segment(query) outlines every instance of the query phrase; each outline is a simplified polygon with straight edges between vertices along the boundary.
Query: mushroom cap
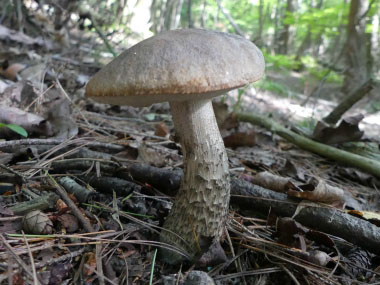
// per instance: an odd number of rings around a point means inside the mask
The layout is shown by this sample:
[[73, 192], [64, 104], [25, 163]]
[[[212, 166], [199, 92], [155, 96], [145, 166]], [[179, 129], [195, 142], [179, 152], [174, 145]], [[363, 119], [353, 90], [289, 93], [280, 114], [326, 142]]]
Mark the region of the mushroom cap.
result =
[[200, 29], [184, 29], [164, 32], [140, 42], [122, 53], [92, 77], [86, 87], [86, 95], [99, 102], [119, 105], [144, 106], [166, 101], [179, 101], [210, 98], [258, 80], [263, 76], [265, 66], [264, 58], [261, 52], [251, 41], [236, 35]]

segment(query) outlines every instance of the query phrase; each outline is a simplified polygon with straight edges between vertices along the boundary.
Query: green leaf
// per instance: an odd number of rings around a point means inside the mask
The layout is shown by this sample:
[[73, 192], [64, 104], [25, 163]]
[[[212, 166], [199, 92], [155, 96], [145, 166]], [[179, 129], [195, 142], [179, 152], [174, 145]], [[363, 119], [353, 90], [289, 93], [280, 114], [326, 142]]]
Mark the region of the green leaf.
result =
[[0, 123], [0, 127], [6, 127], [20, 135], [24, 137], [28, 137], [28, 134], [26, 130], [20, 126], [13, 124], [6, 124]]

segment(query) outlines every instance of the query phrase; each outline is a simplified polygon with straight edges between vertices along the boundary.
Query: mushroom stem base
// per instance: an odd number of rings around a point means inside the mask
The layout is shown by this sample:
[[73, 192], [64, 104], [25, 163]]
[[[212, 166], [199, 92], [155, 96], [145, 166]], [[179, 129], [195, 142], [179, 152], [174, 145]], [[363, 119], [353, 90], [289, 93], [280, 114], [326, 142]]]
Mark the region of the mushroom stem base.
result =
[[[193, 258], [199, 255], [210, 246], [212, 242], [219, 241], [224, 229], [229, 207], [230, 187], [228, 168], [228, 160], [223, 141], [220, 135], [213, 110], [211, 100], [198, 100], [178, 103], [170, 103], [174, 126], [179, 137], [184, 157], [184, 175], [181, 186], [169, 215], [164, 224], [164, 229], [161, 233], [160, 240], [183, 249]], [[166, 262], [177, 263], [183, 260], [178, 254], [168, 250], [162, 250], [162, 257]]]

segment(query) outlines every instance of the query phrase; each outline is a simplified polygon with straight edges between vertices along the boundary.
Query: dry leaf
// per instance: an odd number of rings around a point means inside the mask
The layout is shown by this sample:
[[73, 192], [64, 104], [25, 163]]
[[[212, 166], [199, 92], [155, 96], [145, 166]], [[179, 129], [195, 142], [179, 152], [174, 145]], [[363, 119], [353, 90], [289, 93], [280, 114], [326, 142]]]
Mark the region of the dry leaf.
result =
[[[34, 133], [42, 135], [48, 136], [52, 134], [50, 127], [45, 121], [45, 119], [41, 116], [26, 112], [17, 108], [11, 107], [0, 106], [0, 122], [7, 124], [14, 124], [19, 126], [25, 129], [29, 134]], [[15, 136], [15, 134], [5, 128], [0, 128], [0, 135], [2, 138], [6, 138]]]
[[159, 122], [161, 123], [156, 124], [155, 131], [155, 135], [158, 136], [163, 137], [167, 137], [170, 133], [169, 129], [165, 123], [163, 122]]
[[313, 138], [318, 141], [322, 142], [326, 144], [336, 144], [345, 142], [356, 141], [360, 139], [363, 136], [364, 132], [360, 131], [359, 126], [359, 122], [365, 117], [361, 114], [349, 117], [343, 119], [340, 124], [336, 127], [331, 127], [322, 121], [319, 121], [316, 126], [313, 133]]
[[78, 219], [74, 216], [66, 213], [67, 214], [63, 214], [57, 217], [57, 219], [61, 224], [63, 228], [65, 228], [68, 233], [73, 233], [77, 231], [79, 227], [78, 223]]
[[92, 252], [87, 254], [87, 260], [86, 265], [83, 270], [83, 275], [87, 277], [92, 275], [95, 272], [96, 268], [96, 257], [94, 253]]
[[368, 221], [380, 227], [380, 213], [373, 212], [369, 211], [364, 211], [350, 210], [346, 212], [354, 216], [359, 217]]
[[285, 192], [289, 189], [290, 178], [287, 178], [272, 174], [270, 172], [264, 171], [266, 172], [261, 172], [255, 175], [253, 183], [262, 187], [278, 192]]
[[253, 132], [237, 132], [223, 138], [225, 146], [227, 147], [234, 148], [232, 149], [239, 147], [251, 147], [255, 145], [255, 133]]
[[344, 191], [341, 189], [328, 184], [320, 179], [312, 178], [308, 184], [301, 185], [296, 188], [290, 189], [288, 191], [288, 196], [295, 197], [317, 202], [327, 203], [338, 207], [342, 207], [344, 203]]
[[9, 79], [16, 82], [19, 72], [25, 68], [25, 65], [17, 63], [15, 63], [11, 65], [4, 69], [0, 68], [0, 75], [1, 75], [7, 79]]

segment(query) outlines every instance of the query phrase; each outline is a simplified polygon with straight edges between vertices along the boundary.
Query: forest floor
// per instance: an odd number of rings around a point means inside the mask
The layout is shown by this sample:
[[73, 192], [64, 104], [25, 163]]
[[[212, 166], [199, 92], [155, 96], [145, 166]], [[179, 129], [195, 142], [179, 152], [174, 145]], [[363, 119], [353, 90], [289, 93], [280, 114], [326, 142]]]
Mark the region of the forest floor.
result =
[[[312, 118], [318, 120], [335, 106], [325, 98], [311, 98], [303, 108], [299, 103], [306, 100], [307, 94], [302, 74], [290, 71], [280, 72], [268, 71], [267, 77], [286, 86], [289, 93], [286, 97], [248, 86], [237, 107], [236, 90], [215, 105], [215, 110], [228, 153], [232, 183], [231, 209], [223, 243], [227, 258], [218, 264], [208, 264], [207, 260], [178, 267], [166, 265], [156, 258], [159, 227], [168, 213], [182, 175], [182, 158], [180, 147], [173, 139], [174, 134], [168, 104], [163, 103], [140, 109], [99, 104], [85, 98], [85, 84], [101, 67], [104, 60], [95, 50], [98, 44], [89, 34], [73, 33], [68, 39], [58, 39], [52, 34], [44, 39], [12, 30], [0, 25], [0, 60], [3, 64], [0, 70], [0, 123], [9, 124], [0, 129], [0, 161], [1, 219], [0, 282], [12, 284], [197, 284], [355, 284], [380, 283], [379, 268], [380, 236], [378, 228], [380, 204], [378, 188], [380, 181], [374, 176], [301, 149], [267, 129], [236, 120], [236, 114], [242, 111], [268, 114], [291, 127], [297, 121], [307, 127]], [[365, 133], [379, 136], [378, 117], [367, 112], [364, 121]], [[336, 92], [337, 86], [329, 86], [322, 93]], [[378, 144], [378, 140], [365, 140], [366, 145]], [[29, 133], [24, 138], [18, 125]], [[376, 151], [371, 156], [379, 161]], [[365, 103], [361, 103], [362, 111], [366, 111]]]

